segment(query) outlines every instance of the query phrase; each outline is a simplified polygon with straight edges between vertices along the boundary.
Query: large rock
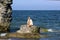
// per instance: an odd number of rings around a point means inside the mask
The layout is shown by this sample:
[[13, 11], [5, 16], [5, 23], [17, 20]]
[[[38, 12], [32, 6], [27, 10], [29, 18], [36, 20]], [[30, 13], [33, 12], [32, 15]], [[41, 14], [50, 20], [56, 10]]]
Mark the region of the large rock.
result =
[[20, 30], [16, 31], [19, 33], [39, 33], [39, 27], [32, 25], [34, 26], [28, 27], [25, 25], [21, 25]]
[[8, 29], [10, 25], [11, 18], [12, 8], [11, 9], [12, 0], [0, 0], [0, 32], [7, 32]]

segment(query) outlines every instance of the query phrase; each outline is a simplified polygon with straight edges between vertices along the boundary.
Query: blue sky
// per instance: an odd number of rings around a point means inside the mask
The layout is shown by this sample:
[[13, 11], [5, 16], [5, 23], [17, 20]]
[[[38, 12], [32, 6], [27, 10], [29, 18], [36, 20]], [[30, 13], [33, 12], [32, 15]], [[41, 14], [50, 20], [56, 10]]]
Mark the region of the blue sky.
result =
[[13, 0], [13, 2], [12, 6], [13, 10], [60, 10], [60, 1], [54, 1], [42, 0]]

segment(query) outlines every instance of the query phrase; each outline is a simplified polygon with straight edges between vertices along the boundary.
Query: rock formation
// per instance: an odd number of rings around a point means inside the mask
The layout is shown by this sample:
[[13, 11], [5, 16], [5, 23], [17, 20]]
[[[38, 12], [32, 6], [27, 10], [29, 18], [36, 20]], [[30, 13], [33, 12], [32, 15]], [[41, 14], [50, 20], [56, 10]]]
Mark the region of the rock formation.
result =
[[12, 7], [11, 9], [12, 0], [0, 0], [0, 33], [3, 32], [7, 32], [8, 29], [10, 25], [11, 19]]
[[19, 33], [39, 33], [39, 27], [32, 25], [31, 27], [27, 27], [27, 25], [21, 25], [20, 30], [16, 31]]

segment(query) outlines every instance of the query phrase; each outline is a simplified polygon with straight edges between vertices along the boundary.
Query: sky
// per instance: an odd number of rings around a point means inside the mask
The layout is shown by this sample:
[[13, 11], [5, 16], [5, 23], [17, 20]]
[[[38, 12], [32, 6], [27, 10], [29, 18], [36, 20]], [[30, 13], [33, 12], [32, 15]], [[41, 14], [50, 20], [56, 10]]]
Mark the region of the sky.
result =
[[47, 0], [13, 0], [12, 9], [15, 10], [60, 10], [60, 1]]

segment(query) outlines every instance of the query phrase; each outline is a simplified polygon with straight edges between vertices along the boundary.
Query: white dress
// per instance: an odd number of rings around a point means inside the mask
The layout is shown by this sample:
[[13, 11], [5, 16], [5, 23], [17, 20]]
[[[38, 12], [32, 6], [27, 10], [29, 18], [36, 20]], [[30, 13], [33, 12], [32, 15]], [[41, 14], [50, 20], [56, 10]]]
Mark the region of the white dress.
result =
[[[29, 20], [28, 18], [27, 25], [29, 23], [29, 25], [33, 25], [33, 23], [32, 19]], [[28, 22], [30, 21], [30, 23]]]

